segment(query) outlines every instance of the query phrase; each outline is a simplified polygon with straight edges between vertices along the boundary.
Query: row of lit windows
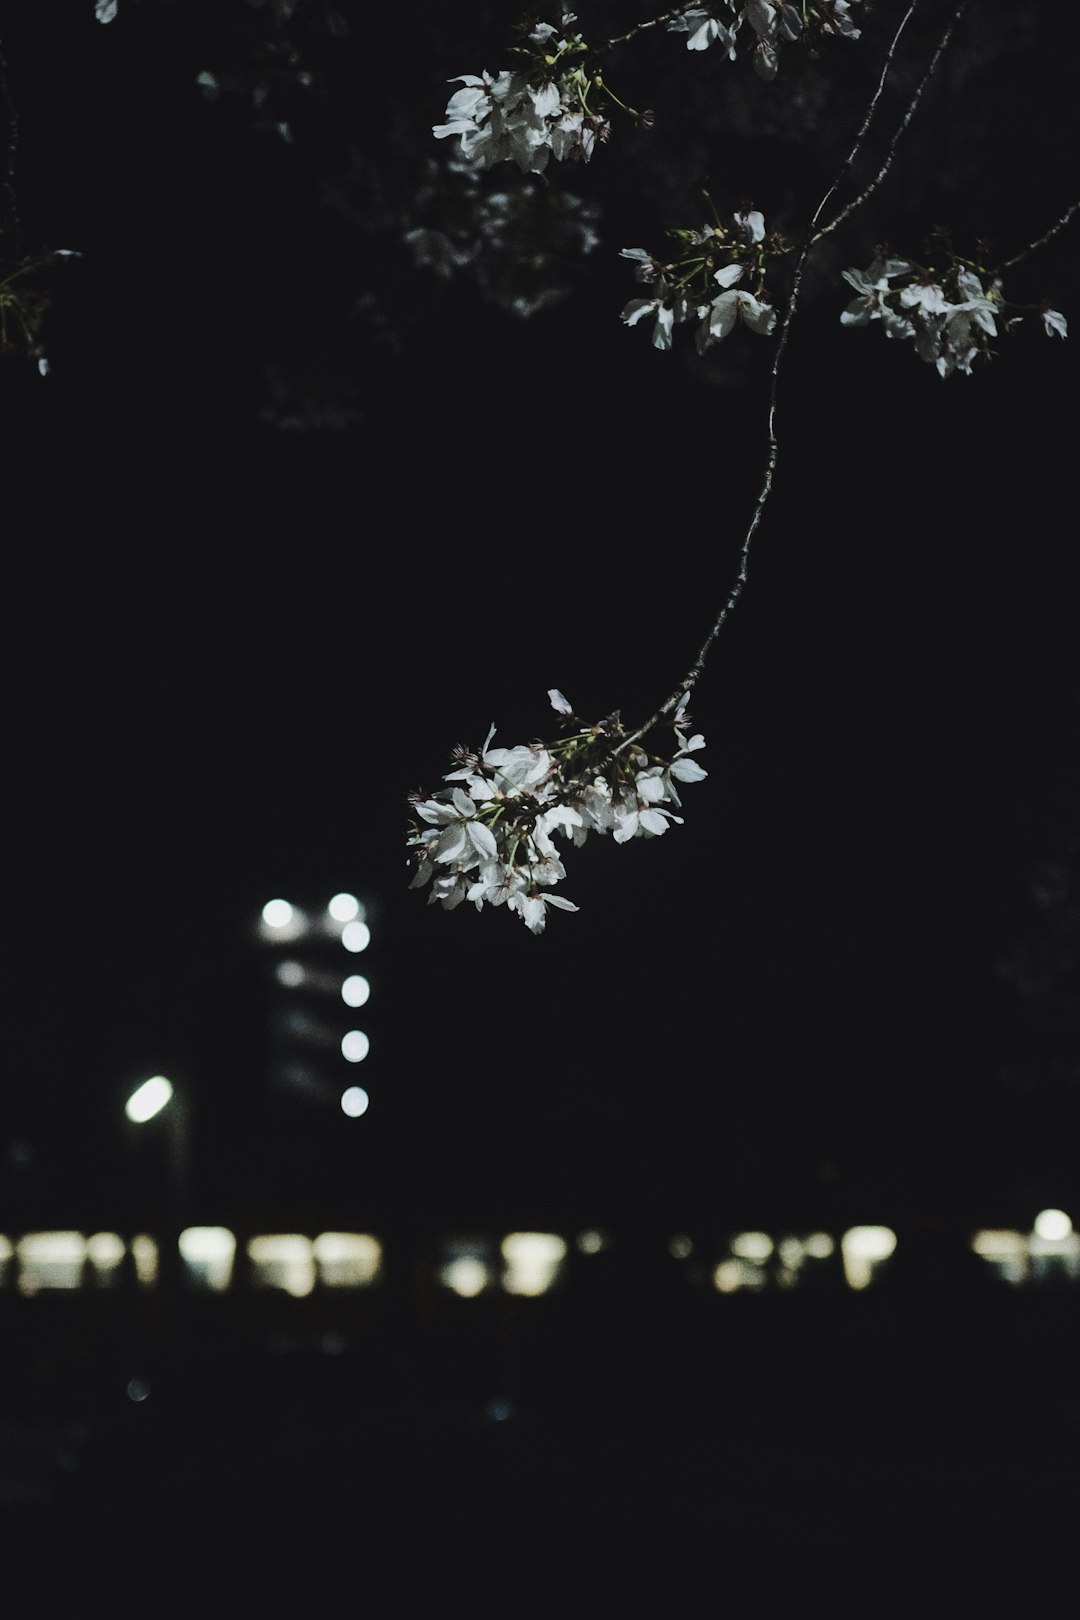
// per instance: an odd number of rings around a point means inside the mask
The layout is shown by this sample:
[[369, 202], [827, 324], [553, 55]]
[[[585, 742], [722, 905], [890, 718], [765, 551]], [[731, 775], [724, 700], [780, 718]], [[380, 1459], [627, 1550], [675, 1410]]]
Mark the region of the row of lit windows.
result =
[[[308, 910], [280, 897], [268, 901], [261, 910], [259, 929], [261, 940], [276, 947], [301, 946], [308, 940], [335, 939], [354, 956], [368, 949], [371, 938], [363, 904], [352, 894], [342, 892], [333, 896], [322, 909]], [[339, 998], [350, 1009], [359, 1009], [368, 1003], [371, 993], [370, 980], [363, 974], [350, 972], [342, 978], [309, 961], [286, 956], [275, 967], [275, 981], [287, 990], [313, 991]], [[366, 1061], [370, 1051], [370, 1040], [366, 1031], [355, 1027], [346, 1030], [336, 1041], [341, 1057], [351, 1066]], [[288, 1014], [287, 1024], [294, 1036], [310, 1040], [316, 1045], [324, 1044], [326, 1033], [320, 1024], [298, 1008]], [[352, 1083], [342, 1090], [340, 1105], [346, 1116], [356, 1118], [366, 1114], [371, 1102], [366, 1088]]]
[[[854, 1226], [836, 1239], [824, 1231], [775, 1237], [763, 1231], [735, 1232], [719, 1252], [703, 1256], [690, 1236], [675, 1235], [667, 1248], [676, 1263], [693, 1262], [692, 1274], [723, 1294], [793, 1288], [811, 1281], [825, 1263], [838, 1264], [847, 1287], [857, 1291], [872, 1285], [897, 1248], [896, 1234], [886, 1226]], [[156, 1240], [144, 1233], [127, 1244], [114, 1232], [39, 1231], [12, 1240], [0, 1234], [0, 1284], [29, 1296], [48, 1289], [74, 1289], [118, 1283], [128, 1254], [136, 1281], [147, 1287], [159, 1282], [161, 1256]], [[378, 1281], [384, 1265], [380, 1240], [366, 1233], [324, 1232], [312, 1237], [300, 1234], [266, 1234], [248, 1238], [243, 1249], [251, 1285], [304, 1297], [318, 1288], [363, 1289]], [[545, 1293], [558, 1281], [570, 1248], [565, 1238], [550, 1232], [513, 1232], [498, 1242], [486, 1237], [453, 1237], [442, 1240], [435, 1269], [441, 1285], [461, 1298], [473, 1298], [495, 1288], [531, 1298]], [[1080, 1237], [1063, 1211], [1049, 1210], [1041, 1212], [1031, 1231], [979, 1229], [971, 1237], [971, 1248], [1002, 1281], [1017, 1285], [1054, 1279], [1080, 1281]], [[179, 1235], [179, 1252], [190, 1284], [205, 1291], [224, 1292], [233, 1287], [237, 1272], [237, 1237], [225, 1227], [189, 1227]], [[582, 1255], [600, 1254], [612, 1241], [600, 1230], [579, 1232], [572, 1246]]]

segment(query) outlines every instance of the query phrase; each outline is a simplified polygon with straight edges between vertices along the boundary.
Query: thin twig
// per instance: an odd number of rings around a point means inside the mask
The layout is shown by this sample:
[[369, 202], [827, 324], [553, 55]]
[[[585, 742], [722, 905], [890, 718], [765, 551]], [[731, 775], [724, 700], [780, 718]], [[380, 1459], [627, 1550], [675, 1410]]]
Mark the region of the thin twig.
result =
[[1080, 200], [1071, 204], [1062, 216], [1046, 233], [1000, 265], [994, 273], [999, 274], [1013, 267], [1024, 260], [1028, 255], [1047, 244], [1065, 227], [1080, 208]]
[[[771, 368], [767, 425], [767, 455], [761, 484], [740, 550], [735, 580], [705, 639], [681, 682], [647, 721], [619, 742], [597, 769], [642, 738], [675, 709], [683, 695], [693, 689], [703, 673], [706, 659], [721, 629], [738, 602], [747, 583], [750, 546], [759, 527], [772, 490], [780, 445], [776, 429], [779, 373], [799, 301], [804, 270], [809, 253], [825, 231], [814, 232], [816, 225], [859, 153], [888, 78], [900, 38], [920, 0], [912, 0], [890, 43], [880, 78], [851, 150], [812, 214], [808, 234], [800, 250], [792, 276], [792, 284]], [[889, 146], [891, 154], [946, 46], [967, 0], [961, 0], [936, 50], [931, 65], [917, 89], [905, 121]], [[858, 198], [850, 207], [858, 206], [864, 198]]]
[[[825, 226], [811, 238], [811, 245], [833, 231], [872, 195], [889, 172], [900, 141], [910, 124], [923, 93], [951, 40], [952, 34], [966, 7], [967, 0], [960, 0], [940, 39], [925, 73], [919, 83], [889, 144], [884, 161], [874, 179]], [[881, 95], [892, 56], [901, 34], [915, 8], [915, 0], [903, 19], [891, 45], [882, 77], [853, 150], [844, 164], [832, 191], [836, 190], [845, 172], [850, 168], [868, 127], [877, 101]]]

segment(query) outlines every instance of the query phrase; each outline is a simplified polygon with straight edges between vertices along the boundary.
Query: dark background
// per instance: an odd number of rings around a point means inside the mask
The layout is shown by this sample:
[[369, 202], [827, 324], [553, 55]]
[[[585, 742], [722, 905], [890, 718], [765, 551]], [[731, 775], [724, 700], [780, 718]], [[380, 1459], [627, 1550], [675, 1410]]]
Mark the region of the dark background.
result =
[[[622, 99], [657, 106], [652, 133], [615, 128], [610, 145], [544, 185], [501, 166], [480, 189], [526, 188], [542, 223], [534, 282], [513, 237], [447, 277], [417, 260], [407, 233], [425, 228], [466, 243], [476, 231], [429, 126], [441, 120], [451, 74], [496, 67], [506, 32], [500, 7], [416, 6], [375, 19], [346, 6], [126, 3], [105, 27], [83, 6], [8, 5], [0, 36], [19, 131], [6, 257], [71, 248], [41, 274], [50, 305], [36, 336], [50, 375], [16, 347], [2, 365], [8, 642], [9, 966], [0, 1204], [3, 1228], [138, 1226], [121, 1102], [147, 1072], [170, 1073], [193, 1106], [190, 1218], [254, 1229], [484, 1230], [611, 1228], [660, 1249], [671, 1234], [889, 1223], [920, 1253], [958, 1257], [976, 1226], [1029, 1226], [1048, 1204], [1077, 1214], [1076, 749], [1073, 343], [1044, 337], [1036, 309], [1044, 298], [1074, 319], [1076, 224], [1006, 277], [1008, 294], [1031, 309], [991, 363], [943, 382], [905, 346], [839, 327], [848, 265], [865, 266], [881, 240], [916, 255], [933, 224], [1011, 256], [1058, 219], [1075, 194], [1074, 24], [1049, 5], [968, 14], [879, 195], [813, 260], [780, 382], [780, 465], [741, 603], [718, 640], [692, 706], [710, 776], [685, 792], [685, 823], [663, 839], [571, 850], [562, 891], [581, 906], [535, 938], [504, 912], [442, 911], [405, 887], [405, 793], [439, 786], [454, 743], [517, 742], [550, 730], [549, 685], [587, 716], [645, 717], [680, 681], [729, 587], [764, 461], [768, 349], [742, 330], [706, 358], [658, 354], [617, 316], [635, 290], [621, 246], [660, 246], [667, 225], [700, 225], [706, 184], [723, 214], [751, 202], [794, 240], [848, 148], [900, 9], [879, 4], [858, 43], [829, 41], [815, 62], [791, 47], [773, 85], [665, 34], [611, 63]], [[372, 916], [369, 1114], [351, 1122], [329, 1101], [275, 1085], [275, 999], [253, 925], [272, 895], [317, 903], [342, 888], [363, 897]], [[552, 221], [562, 183], [592, 219], [598, 243], [583, 255]], [[948, 11], [931, 5], [911, 24], [911, 62], [924, 63]], [[669, 1353], [677, 1382], [695, 1334], [672, 1308]], [[905, 66], [882, 111], [890, 130], [919, 71]], [[523, 318], [513, 306], [540, 286], [560, 297]], [[599, 32], [646, 13], [606, 6]], [[583, 1333], [569, 1307], [556, 1347]], [[635, 1338], [616, 1308], [611, 1345]]]

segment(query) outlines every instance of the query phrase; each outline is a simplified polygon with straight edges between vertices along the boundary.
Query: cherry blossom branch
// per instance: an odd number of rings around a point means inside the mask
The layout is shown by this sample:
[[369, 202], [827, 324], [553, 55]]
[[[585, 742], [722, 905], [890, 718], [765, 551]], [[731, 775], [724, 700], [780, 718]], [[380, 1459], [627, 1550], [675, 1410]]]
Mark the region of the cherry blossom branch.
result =
[[1080, 209], [1080, 199], [1070, 205], [1054, 225], [1040, 237], [998, 267], [995, 273], [999, 274], [1013, 267], [1024, 260], [1029, 255], [1049, 243], [1069, 222]]
[[695, 9], [701, 0], [686, 0], [686, 3], [674, 7], [652, 19], [642, 21], [622, 35], [612, 37], [599, 43], [596, 48], [599, 55], [614, 47], [631, 41], [643, 32], [662, 25], [685, 12]]
[[912, 0], [890, 43], [877, 85], [851, 150], [811, 216], [809, 231], [796, 259], [787, 305], [781, 325], [770, 374], [766, 459], [762, 480], [739, 553], [735, 580], [705, 639], [680, 683], [646, 722], [624, 738], [611, 751], [600, 768], [657, 727], [695, 686], [703, 673], [707, 657], [722, 628], [741, 597], [747, 582], [750, 547], [762, 520], [772, 490], [779, 453], [777, 422], [779, 373], [799, 302], [804, 271], [810, 251], [823, 236], [866, 199], [884, 177], [901, 134], [908, 126], [924, 90], [949, 41], [968, 0], [961, 0], [938, 44], [930, 64], [914, 94], [901, 125], [891, 141], [887, 162], [871, 186], [827, 227], [817, 232], [814, 228], [861, 150], [894, 61], [898, 43], [920, 0]]
[[[960, 0], [939, 41], [929, 64], [912, 97], [886, 151], [885, 158], [877, 174], [856, 198], [850, 202], [825, 226], [812, 237], [810, 246], [832, 232], [869, 198], [886, 177], [892, 165], [900, 141], [912, 121], [922, 96], [950, 42], [954, 31], [969, 0]], [[881, 77], [851, 152], [843, 164], [829, 195], [835, 191], [852, 165], [866, 135], [877, 104], [882, 94], [899, 40], [919, 1], [912, 0], [889, 47]]]

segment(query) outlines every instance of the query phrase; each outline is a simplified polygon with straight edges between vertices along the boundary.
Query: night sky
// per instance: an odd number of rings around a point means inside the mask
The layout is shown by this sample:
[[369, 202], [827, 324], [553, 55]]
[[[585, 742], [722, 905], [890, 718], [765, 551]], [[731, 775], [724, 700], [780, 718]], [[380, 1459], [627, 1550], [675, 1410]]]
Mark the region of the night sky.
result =
[[[810, 256], [776, 395], [780, 458], [742, 593], [690, 703], [707, 773], [665, 837], [567, 848], [564, 912], [537, 938], [503, 909], [445, 911], [406, 885], [407, 795], [440, 788], [454, 748], [553, 736], [552, 687], [586, 719], [641, 723], [680, 685], [731, 587], [766, 460], [771, 343], [741, 327], [700, 358], [686, 328], [668, 354], [618, 317], [639, 290], [621, 248], [667, 251], [665, 231], [752, 208], [795, 244], [850, 148], [903, 6], [855, 4], [864, 37], [785, 47], [775, 82], [659, 31], [610, 54], [605, 82], [654, 126], [619, 121], [590, 163], [463, 175], [433, 136], [456, 75], [501, 67], [511, 11], [491, 2], [374, 7], [318, 0], [123, 0], [105, 25], [90, 0], [0, 5], [0, 280], [27, 258], [45, 310], [0, 355], [0, 517], [6, 589], [6, 1007], [0, 1118], [0, 1231], [171, 1232], [173, 1221], [233, 1229], [240, 1269], [228, 1292], [139, 1283], [26, 1293], [0, 1241], [0, 1527], [11, 1578], [30, 1575], [47, 1614], [66, 1576], [165, 1613], [188, 1577], [204, 1610], [221, 1595], [306, 1614], [344, 1595], [381, 1616], [485, 1601], [515, 1620], [548, 1577], [547, 1614], [768, 1615], [817, 1603], [876, 1618], [905, 1579], [960, 1612], [1015, 1559], [1025, 1616], [1050, 1613], [1054, 1559], [1075, 1561], [1077, 1285], [1009, 1287], [970, 1248], [976, 1228], [1030, 1228], [1047, 1207], [1080, 1219], [1076, 490], [1080, 218], [1004, 276], [1021, 321], [970, 374], [945, 379], [878, 328], [844, 330], [845, 272], [884, 248], [939, 264], [941, 227], [962, 255], [1000, 266], [1050, 229], [1077, 199], [1077, 7], [968, 5], [881, 188]], [[364, 956], [303, 961], [369, 975], [367, 1061], [287, 1045], [258, 915], [272, 897], [316, 908], [343, 890], [365, 902], [373, 940]], [[870, 1289], [848, 1288], [836, 1249], [810, 1281], [723, 1293], [713, 1268], [736, 1232], [840, 1234], [862, 1223], [892, 1227], [898, 1248]], [[377, 1287], [258, 1288], [245, 1236], [373, 1232], [385, 1248]], [[493, 1284], [464, 1299], [439, 1274], [445, 1240], [496, 1243], [511, 1230], [563, 1234], [569, 1249], [557, 1286], [534, 1300]], [[846, 197], [873, 179], [953, 7], [921, 0]], [[176, 1108], [137, 1136], [121, 1112], [132, 1086], [154, 1072], [174, 1080], [190, 1127], [186, 1170]], [[604, 0], [580, 11], [589, 38], [624, 31], [650, 7]], [[336, 1099], [358, 1077], [371, 1107], [349, 1120]], [[1073, 323], [1066, 342], [1041, 330], [1044, 303]], [[316, 1013], [333, 1031], [351, 1019], [332, 996]], [[299, 1050], [309, 1082], [280, 1078]], [[792, 259], [771, 264], [779, 304]]]
[[[739, 90], [711, 132], [690, 68], [718, 85], [725, 65], [666, 41], [658, 81], [626, 53], [626, 95], [657, 97], [657, 133], [632, 132], [567, 177], [598, 223], [591, 253], [558, 255], [563, 298], [523, 320], [499, 302], [512, 254], [447, 282], [411, 258], [403, 236], [461, 205], [428, 171], [451, 75], [495, 65], [502, 34], [480, 5], [466, 22], [416, 6], [408, 64], [375, 24], [337, 31], [334, 7], [186, 6], [131, 0], [103, 27], [88, 0], [65, 23], [77, 45], [60, 52], [38, 5], [9, 5], [0, 37], [20, 133], [14, 178], [24, 251], [73, 249], [48, 270], [47, 377], [18, 353], [3, 363], [9, 654], [9, 1003], [2, 1209], [9, 1224], [120, 1220], [118, 1105], [145, 1072], [174, 1072], [197, 1100], [196, 1201], [208, 1219], [273, 1208], [360, 1224], [406, 1208], [431, 1221], [595, 1222], [656, 1211], [682, 1223], [1027, 1222], [1048, 1203], [1076, 1211], [1076, 661], [1073, 561], [1075, 342], [1045, 338], [1035, 312], [976, 374], [941, 380], [904, 345], [840, 327], [844, 267], [866, 264], [887, 231], [916, 242], [948, 210], [958, 232], [990, 234], [1004, 259], [1060, 218], [1075, 192], [1075, 108], [1062, 40], [1032, 15], [991, 24], [974, 9], [876, 203], [811, 273], [781, 378], [779, 467], [742, 600], [719, 638], [692, 706], [710, 776], [685, 792], [685, 824], [661, 839], [570, 851], [563, 892], [581, 906], [534, 938], [506, 912], [442, 911], [405, 887], [405, 794], [439, 787], [454, 744], [550, 735], [552, 685], [585, 716], [642, 719], [676, 687], [729, 588], [764, 462], [768, 355], [745, 330], [704, 359], [656, 352], [617, 315], [635, 287], [618, 250], [698, 220], [702, 182], [730, 209], [752, 200], [793, 237], [846, 148], [866, 97], [855, 45], [833, 40], [788, 118], [786, 92], [726, 65]], [[357, 1123], [269, 1084], [269, 993], [252, 926], [267, 898], [322, 899], [345, 888], [372, 908], [370, 1113]], [[1075, 312], [1076, 222], [1014, 274], [1018, 298]], [[862, 42], [880, 62], [896, 7], [879, 5]], [[946, 11], [931, 6], [913, 32], [924, 61]]]

